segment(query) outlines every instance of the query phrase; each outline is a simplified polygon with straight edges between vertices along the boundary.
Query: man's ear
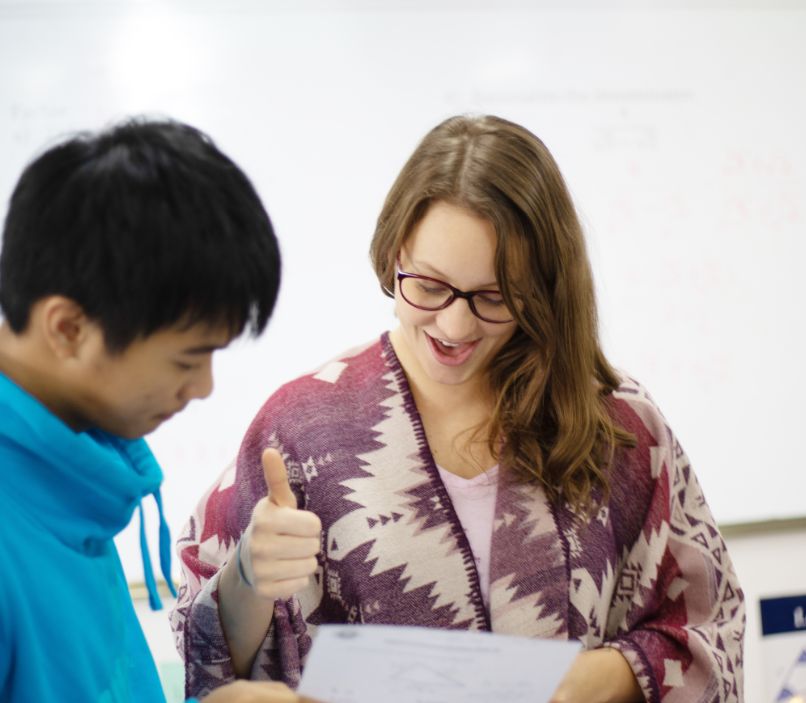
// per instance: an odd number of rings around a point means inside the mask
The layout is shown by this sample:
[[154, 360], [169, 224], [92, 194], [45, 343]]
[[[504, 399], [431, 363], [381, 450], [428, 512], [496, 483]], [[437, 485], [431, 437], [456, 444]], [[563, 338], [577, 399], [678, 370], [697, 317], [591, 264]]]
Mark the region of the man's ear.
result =
[[64, 296], [54, 295], [39, 301], [34, 318], [45, 343], [56, 357], [61, 360], [67, 360], [78, 356], [82, 346], [88, 339], [91, 326], [91, 322], [81, 306], [73, 300]]

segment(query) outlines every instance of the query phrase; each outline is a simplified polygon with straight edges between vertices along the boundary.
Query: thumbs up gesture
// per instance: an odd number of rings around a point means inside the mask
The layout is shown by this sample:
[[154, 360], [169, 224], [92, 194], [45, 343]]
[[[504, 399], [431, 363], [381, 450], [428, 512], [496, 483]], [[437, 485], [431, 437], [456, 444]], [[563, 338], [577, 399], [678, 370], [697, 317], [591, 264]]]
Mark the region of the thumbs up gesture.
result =
[[286, 599], [305, 587], [310, 576], [317, 568], [316, 556], [320, 550], [321, 521], [316, 514], [297, 508], [296, 498], [290, 486], [284, 461], [277, 450], [269, 448], [262, 453], [262, 465], [268, 493], [267, 497], [258, 501], [253, 510], [250, 522], [242, 537], [239, 551], [242, 576], [257, 594], [267, 599]]

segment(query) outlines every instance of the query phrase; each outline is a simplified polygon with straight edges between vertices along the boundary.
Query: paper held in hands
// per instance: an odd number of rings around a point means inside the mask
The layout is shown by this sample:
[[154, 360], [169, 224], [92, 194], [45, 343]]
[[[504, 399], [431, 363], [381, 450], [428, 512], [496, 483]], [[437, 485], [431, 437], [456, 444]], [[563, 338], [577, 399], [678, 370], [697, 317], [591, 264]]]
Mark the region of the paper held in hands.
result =
[[330, 703], [442, 703], [501, 700], [510, 703], [542, 703], [547, 702], [582, 646], [578, 642], [521, 638], [482, 632], [456, 631], [411, 627], [372, 625], [323, 625], [318, 628], [299, 689], [300, 693]]

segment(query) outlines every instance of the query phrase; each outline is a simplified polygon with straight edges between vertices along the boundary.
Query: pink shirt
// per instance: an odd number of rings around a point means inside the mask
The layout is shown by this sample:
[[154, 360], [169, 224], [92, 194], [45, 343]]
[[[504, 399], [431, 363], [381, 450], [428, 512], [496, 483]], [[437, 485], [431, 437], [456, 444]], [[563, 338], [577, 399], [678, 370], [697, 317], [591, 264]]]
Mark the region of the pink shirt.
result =
[[497, 487], [498, 464], [471, 479], [461, 477], [437, 466], [439, 472], [468, 540], [475, 560], [484, 602], [489, 613], [490, 551]]

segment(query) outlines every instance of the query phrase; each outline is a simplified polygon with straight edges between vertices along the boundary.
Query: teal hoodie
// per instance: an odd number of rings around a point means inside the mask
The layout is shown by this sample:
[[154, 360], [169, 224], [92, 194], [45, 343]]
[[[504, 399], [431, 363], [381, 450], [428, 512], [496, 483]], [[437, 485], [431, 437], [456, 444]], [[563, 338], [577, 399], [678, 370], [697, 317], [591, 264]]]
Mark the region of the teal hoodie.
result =
[[[0, 702], [5, 703], [44, 703], [74, 701], [82, 703], [165, 702], [154, 662], [135, 614], [113, 539], [128, 523], [143, 496], [153, 494], [158, 501], [162, 472], [144, 440], [126, 440], [97, 431], [76, 433], [26, 392], [0, 373], [0, 561]], [[154, 607], [158, 605], [142, 524], [141, 537], [146, 575]], [[170, 539], [162, 519], [161, 546], [163, 573], [170, 574]]]

